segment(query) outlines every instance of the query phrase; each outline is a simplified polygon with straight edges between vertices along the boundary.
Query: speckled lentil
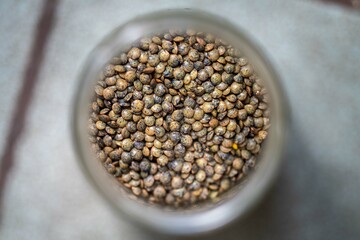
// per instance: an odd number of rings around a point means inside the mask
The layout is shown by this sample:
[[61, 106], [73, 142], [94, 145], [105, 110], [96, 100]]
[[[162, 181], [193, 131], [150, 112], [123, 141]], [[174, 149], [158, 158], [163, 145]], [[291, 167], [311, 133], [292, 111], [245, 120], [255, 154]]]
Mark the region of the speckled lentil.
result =
[[267, 137], [270, 125], [269, 112], [266, 91], [257, 77], [253, 67], [246, 58], [235, 56], [236, 50], [209, 34], [188, 30], [180, 35], [177, 31], [172, 31], [156, 36], [143, 38], [128, 51], [117, 56], [103, 69], [103, 73], [94, 89], [94, 100], [90, 105], [89, 132], [97, 157], [104, 165], [106, 170], [113, 175], [134, 195], [154, 203], [169, 205], [173, 207], [188, 207], [194, 203], [217, 198], [235, 184], [255, 166], [257, 155], [261, 149], [261, 145]]

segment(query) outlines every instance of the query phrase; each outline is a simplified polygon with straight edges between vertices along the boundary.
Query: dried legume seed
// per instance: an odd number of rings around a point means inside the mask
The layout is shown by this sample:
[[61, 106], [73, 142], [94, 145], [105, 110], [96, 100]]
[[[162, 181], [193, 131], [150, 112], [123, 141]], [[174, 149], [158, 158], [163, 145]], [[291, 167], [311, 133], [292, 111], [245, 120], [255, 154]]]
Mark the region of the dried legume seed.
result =
[[137, 197], [146, 198], [149, 202], [169, 205], [176, 207], [184, 207], [208, 199], [218, 199], [222, 192], [226, 191], [253, 168], [262, 143], [266, 138], [270, 124], [267, 92], [261, 81], [255, 74], [252, 66], [237, 50], [211, 35], [191, 30], [185, 31], [172, 30], [161, 35], [143, 38], [128, 51], [115, 56], [103, 70], [100, 79], [94, 89], [94, 99], [90, 107], [89, 127], [90, 139], [97, 154], [97, 158], [103, 163], [107, 171], [114, 176]]

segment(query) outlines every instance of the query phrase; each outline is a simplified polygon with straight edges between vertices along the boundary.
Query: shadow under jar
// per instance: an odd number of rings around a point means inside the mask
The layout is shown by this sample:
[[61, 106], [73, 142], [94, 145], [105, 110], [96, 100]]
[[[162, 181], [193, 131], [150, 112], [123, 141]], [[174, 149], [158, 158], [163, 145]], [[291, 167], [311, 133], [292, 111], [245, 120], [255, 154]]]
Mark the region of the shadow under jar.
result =
[[[277, 77], [269, 62], [256, 45], [241, 31], [220, 17], [193, 10], [167, 10], [138, 17], [117, 28], [100, 43], [89, 56], [82, 71], [73, 114], [73, 130], [74, 142], [85, 173], [100, 192], [122, 216], [152, 230], [167, 234], [188, 235], [217, 229], [242, 216], [259, 200], [274, 178], [280, 165], [286, 132], [286, 106], [283, 93]], [[179, 133], [174, 139], [173, 151], [168, 153], [154, 151], [152, 146], [165, 144], [164, 136], [169, 139], [171, 132]], [[250, 134], [252, 142], [245, 144], [233, 134], [223, 137], [230, 122], [236, 133]], [[140, 143], [134, 147], [134, 135], [136, 135], [139, 119], [145, 123], [142, 130], [144, 136], [135, 136], [142, 140], [146, 136], [151, 139], [148, 145]], [[192, 104], [203, 112], [184, 113], [184, 109]], [[209, 122], [220, 115], [222, 106], [228, 111], [211, 127]], [[157, 169], [152, 179], [147, 179], [149, 186], [146, 191], [145, 181], [154, 165]], [[221, 172], [219, 180], [211, 183], [212, 175]], [[256, 143], [256, 137], [267, 138], [263, 143]], [[162, 106], [167, 95], [171, 106]], [[183, 88], [184, 82], [188, 85], [194, 83], [193, 87]], [[188, 159], [187, 152], [198, 155]], [[216, 141], [218, 145], [212, 143], [215, 136], [221, 136]], [[109, 157], [110, 151], [117, 150], [116, 142], [119, 150]], [[94, 154], [94, 145], [97, 152], [101, 151], [101, 156]], [[194, 180], [185, 182], [192, 173]], [[166, 114], [161, 112], [167, 107], [171, 108]], [[156, 96], [146, 100], [143, 95]], [[205, 140], [212, 130], [214, 135]], [[210, 173], [206, 171], [205, 166], [210, 166]], [[195, 101], [184, 102], [189, 97]], [[185, 60], [192, 60], [189, 67]], [[183, 166], [190, 162], [188, 170]], [[222, 124], [226, 127], [215, 129]], [[211, 79], [215, 72], [219, 75]], [[100, 95], [100, 103], [95, 102]], [[200, 186], [192, 186], [195, 181]], [[181, 129], [185, 125], [190, 129]], [[180, 201], [185, 195], [186, 201]], [[230, 116], [235, 109], [235, 116]], [[257, 146], [259, 153], [253, 149]], [[256, 122], [257, 117], [262, 121]], [[203, 119], [206, 114], [208, 119]], [[265, 121], [270, 119], [270, 124]]]

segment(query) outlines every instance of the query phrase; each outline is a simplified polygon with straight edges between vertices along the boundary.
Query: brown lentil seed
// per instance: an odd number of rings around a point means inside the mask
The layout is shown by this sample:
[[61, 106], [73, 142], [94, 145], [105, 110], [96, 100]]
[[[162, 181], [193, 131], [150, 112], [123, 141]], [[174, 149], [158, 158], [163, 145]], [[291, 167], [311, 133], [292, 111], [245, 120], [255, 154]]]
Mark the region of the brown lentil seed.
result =
[[204, 170], [199, 170], [196, 175], [196, 180], [199, 182], [203, 182], [205, 179], [206, 178], [206, 174]]
[[172, 189], [173, 188], [177, 189], [182, 187], [183, 185], [183, 180], [178, 176], [174, 176], [171, 182]]
[[194, 62], [198, 60], [200, 56], [198, 51], [194, 49], [191, 49], [188, 54], [189, 59]]
[[163, 188], [165, 187], [163, 187], [159, 185], [160, 186], [157, 186], [154, 190], [154, 196], [158, 198], [162, 198], [165, 197], [166, 193], [165, 189]]
[[206, 70], [202, 69], [198, 72], [198, 76], [197, 76], [199, 80], [204, 81], [206, 81], [207, 80], [209, 76]]
[[241, 68], [240, 72], [243, 77], [248, 77], [252, 75], [254, 70], [253, 71], [253, 67], [250, 65], [246, 65], [242, 67]]
[[96, 124], [96, 128], [99, 130], [104, 130], [106, 126], [106, 124], [105, 123], [101, 121], [97, 121]]
[[209, 34], [189, 30], [184, 33], [175, 29], [161, 35], [143, 38], [128, 51], [117, 56], [105, 67], [95, 88], [95, 99], [91, 105], [91, 112], [89, 124], [89, 131], [92, 136], [93, 147], [96, 151], [98, 159], [105, 163], [106, 170], [123, 182], [125, 187], [130, 188], [134, 195], [148, 199], [152, 203], [161, 203], [178, 207], [184, 207], [208, 198], [218, 199], [218, 195], [229, 188], [253, 168], [262, 142], [266, 139], [270, 125], [267, 93], [262, 84], [262, 80], [255, 75], [253, 68], [246, 59], [240, 56], [237, 50]]
[[189, 135], [184, 135], [183, 137], [182, 135], [181, 141], [182, 145], [186, 147], [190, 147], [192, 145], [193, 141], [192, 137]]

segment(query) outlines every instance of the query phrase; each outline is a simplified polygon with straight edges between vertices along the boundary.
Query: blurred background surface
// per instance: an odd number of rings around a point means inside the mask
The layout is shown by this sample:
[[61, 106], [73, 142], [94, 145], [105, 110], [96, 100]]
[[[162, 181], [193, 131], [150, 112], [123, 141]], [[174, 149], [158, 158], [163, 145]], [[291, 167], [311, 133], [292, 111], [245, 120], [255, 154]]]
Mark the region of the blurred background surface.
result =
[[[202, 237], [209, 239], [360, 239], [360, 78], [360, 12], [356, 1], [250, 1], [177, 1], [84, 1], [62, 0], [54, 3], [53, 24], [45, 36], [36, 37], [45, 0], [21, 1], [3, 0], [0, 4], [0, 103], [0, 154], [4, 156], [10, 136], [19, 137], [13, 149], [12, 167], [8, 167], [7, 157], [2, 157], [2, 193], [0, 239], [155, 239], [159, 237], [140, 232], [138, 227], [119, 219], [117, 215], [87, 182], [78, 164], [71, 139], [70, 118], [77, 81], [77, 77], [87, 55], [101, 39], [115, 27], [140, 14], [162, 9], [191, 7], [202, 9], [224, 17], [234, 24], [246, 30], [248, 34], [256, 40], [271, 59], [281, 78], [291, 109], [291, 125], [285, 161], [279, 176], [270, 192], [247, 218], [215, 233]], [[32, 86], [33, 94], [25, 104], [16, 104], [30, 89], [22, 89], [25, 81], [29, 80], [26, 70], [35, 60], [31, 52], [39, 38], [45, 39], [43, 60], [39, 65], [37, 79]], [[14, 116], [21, 116], [25, 112], [22, 134], [14, 132]], [[15, 117], [15, 122], [23, 122]]]

